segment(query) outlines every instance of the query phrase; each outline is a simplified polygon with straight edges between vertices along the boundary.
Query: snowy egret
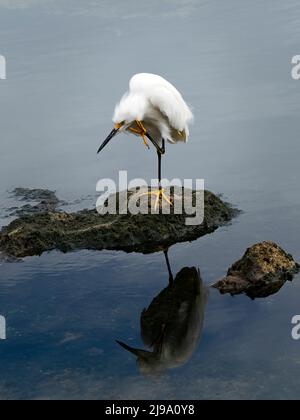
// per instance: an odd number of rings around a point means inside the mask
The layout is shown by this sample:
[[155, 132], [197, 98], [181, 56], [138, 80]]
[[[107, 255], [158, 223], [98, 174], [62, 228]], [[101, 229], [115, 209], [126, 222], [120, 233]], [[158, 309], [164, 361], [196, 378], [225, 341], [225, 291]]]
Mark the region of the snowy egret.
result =
[[161, 184], [162, 178], [161, 165], [162, 157], [165, 153], [165, 141], [174, 144], [181, 142], [187, 142], [189, 135], [189, 124], [193, 118], [192, 111], [176, 88], [166, 80], [158, 75], [143, 73], [134, 76], [130, 82], [129, 90], [122, 98], [119, 104], [116, 106], [113, 118], [114, 128], [98, 150], [99, 154], [109, 142], [118, 134], [123, 133], [132, 134], [142, 138], [146, 147], [150, 148], [148, 139], [156, 149], [158, 156], [158, 173], [159, 189], [142, 195], [156, 196], [156, 206], [161, 198], [171, 204]]

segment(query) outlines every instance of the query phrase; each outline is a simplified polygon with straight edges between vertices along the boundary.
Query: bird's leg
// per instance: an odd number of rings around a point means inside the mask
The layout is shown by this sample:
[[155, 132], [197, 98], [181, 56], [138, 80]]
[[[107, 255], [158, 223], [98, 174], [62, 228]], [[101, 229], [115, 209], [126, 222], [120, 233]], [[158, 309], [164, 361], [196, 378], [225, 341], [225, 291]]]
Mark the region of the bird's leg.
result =
[[171, 267], [170, 260], [169, 262], [168, 250], [163, 252], [165, 253], [164, 254], [168, 270], [169, 276], [169, 286], [173, 286], [174, 282], [174, 278]]
[[141, 121], [137, 120], [136, 119], [136, 123], [139, 129], [130, 128], [129, 130], [134, 133], [139, 135], [143, 138], [144, 142], [144, 143], [148, 149], [150, 149], [149, 144], [147, 139], [149, 139], [155, 147], [160, 154], [160, 155], [164, 155], [165, 153], [165, 141], [166, 140], [162, 139], [162, 147], [160, 147], [158, 143], [153, 139]]
[[[152, 191], [139, 195], [139, 197], [148, 196], [152, 196], [156, 197], [154, 208], [156, 210], [157, 210], [159, 203], [164, 200], [166, 202], [171, 206], [173, 206], [173, 204], [170, 199], [165, 192], [165, 188], [164, 190], [161, 183], [162, 181], [162, 172], [161, 168], [162, 164], [162, 155], [165, 154], [165, 141], [163, 138], [162, 143], [162, 147], [161, 147], [155, 142], [157, 148], [158, 162], [158, 177], [159, 189], [155, 191]], [[150, 137], [151, 141], [153, 140]]]
[[143, 139], [145, 145], [149, 150], [150, 148], [146, 135], [147, 133], [147, 131], [142, 122], [137, 120], [136, 122], [141, 131], [140, 134]]
[[166, 140], [162, 139], [162, 147], [159, 149], [161, 150], [157, 150], [158, 158], [158, 172], [159, 188], [161, 191], [162, 187], [161, 185], [162, 177], [162, 155], [166, 154], [165, 153], [165, 141]]
[[134, 134], [138, 135], [142, 137], [145, 145], [149, 150], [150, 148], [147, 138], [147, 131], [141, 121], [136, 120], [135, 122], [138, 128], [129, 127], [127, 130]]
[[152, 143], [156, 148], [157, 151], [161, 156], [165, 154], [165, 141], [166, 140], [162, 139], [162, 147], [160, 147], [158, 143], [149, 135], [149, 133], [146, 134], [146, 135]]
[[138, 128], [129, 127], [127, 130], [142, 137], [146, 146], [146, 147], [150, 148], [147, 139], [148, 138], [156, 148], [158, 157], [158, 170], [159, 188], [157, 191], [153, 191], [139, 195], [139, 197], [148, 196], [155, 196], [156, 198], [154, 209], [157, 210], [160, 200], [165, 200], [171, 207], [173, 204], [165, 193], [165, 191], [162, 187], [161, 182], [162, 178], [161, 173], [161, 165], [162, 157], [165, 153], [165, 141], [166, 140], [162, 139], [162, 147], [153, 139], [146, 129], [141, 121], [136, 120], [135, 122]]
[[157, 151], [158, 159], [158, 177], [159, 187], [156, 205], [156, 209], [160, 199], [162, 200], [164, 199], [168, 204], [172, 206], [173, 204], [170, 200], [165, 193], [165, 191], [162, 186], [162, 155], [165, 154], [165, 141], [166, 140], [162, 139], [162, 145], [161, 150], [159, 150]]

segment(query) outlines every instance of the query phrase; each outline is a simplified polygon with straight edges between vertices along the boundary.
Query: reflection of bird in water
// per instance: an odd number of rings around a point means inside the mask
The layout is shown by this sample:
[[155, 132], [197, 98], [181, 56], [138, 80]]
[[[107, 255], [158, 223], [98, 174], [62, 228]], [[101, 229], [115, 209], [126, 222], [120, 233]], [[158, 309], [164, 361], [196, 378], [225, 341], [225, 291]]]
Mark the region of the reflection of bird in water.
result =
[[147, 374], [153, 374], [158, 373], [166, 369], [174, 368], [183, 365], [190, 359], [196, 348], [202, 333], [205, 311], [208, 295], [208, 290], [204, 285], [199, 272], [196, 268], [183, 268], [177, 275], [174, 280], [172, 275], [166, 252], [167, 263], [170, 276], [170, 285], [165, 289], [153, 300], [148, 309], [143, 311], [141, 317], [141, 331], [143, 342], [151, 351], [136, 349], [118, 341], [123, 348], [136, 356], [142, 373]]

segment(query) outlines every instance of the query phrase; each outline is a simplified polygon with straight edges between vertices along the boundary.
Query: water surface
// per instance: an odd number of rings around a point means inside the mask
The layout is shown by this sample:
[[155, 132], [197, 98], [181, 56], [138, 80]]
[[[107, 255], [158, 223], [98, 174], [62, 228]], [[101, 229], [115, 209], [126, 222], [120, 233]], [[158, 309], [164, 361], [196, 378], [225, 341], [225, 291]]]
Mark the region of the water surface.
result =
[[[99, 157], [94, 153], [111, 128], [112, 109], [134, 73], [145, 71], [159, 73], [175, 83], [193, 106], [196, 119], [188, 146], [169, 146], [163, 165], [164, 175], [169, 178], [205, 178], [207, 188], [223, 196], [244, 211], [231, 225], [193, 243], [173, 246], [169, 252], [173, 273], [177, 273], [184, 267], [199, 267], [205, 284], [210, 285], [225, 274], [229, 266], [243, 254], [247, 247], [262, 240], [274, 240], [300, 261], [299, 126], [300, 83], [291, 79], [291, 58], [299, 53], [300, 27], [300, 7], [296, 0], [281, 1], [195, 0], [110, 1], [56, 0], [0, 0], [0, 54], [5, 55], [8, 63], [8, 79], [0, 82], [1, 163], [0, 167], [1, 215], [10, 202], [7, 191], [19, 186], [56, 189], [60, 198], [72, 201], [92, 195], [83, 205], [94, 205], [95, 186], [100, 177], [118, 179], [118, 169], [128, 169], [130, 178], [143, 177], [148, 180], [156, 174], [156, 154], [147, 151], [135, 139], [119, 138]], [[169, 282], [163, 254], [146, 255], [85, 251], [66, 255], [54, 252], [19, 263], [1, 265], [0, 270], [0, 313], [7, 318], [8, 340], [0, 342], [1, 371], [0, 398], [137, 398], [161, 399], [170, 398], [220, 399], [298, 398], [300, 386], [298, 371], [300, 343], [291, 340], [291, 317], [300, 312], [300, 289], [299, 276], [275, 295], [263, 300], [252, 301], [245, 297], [222, 297], [215, 291], [210, 292], [201, 341], [191, 359], [184, 365], [155, 377], [141, 375], [134, 357], [115, 344], [116, 338], [136, 347], [144, 347], [140, 335], [140, 314]]]

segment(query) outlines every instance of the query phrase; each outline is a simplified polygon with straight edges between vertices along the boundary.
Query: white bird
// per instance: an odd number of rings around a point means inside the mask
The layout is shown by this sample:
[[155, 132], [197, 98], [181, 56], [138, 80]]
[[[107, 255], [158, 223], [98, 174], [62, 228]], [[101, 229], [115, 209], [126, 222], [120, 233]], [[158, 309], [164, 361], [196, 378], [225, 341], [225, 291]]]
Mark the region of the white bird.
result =
[[165, 152], [165, 141], [174, 144], [181, 142], [187, 142], [189, 135], [189, 124], [193, 118], [192, 112], [177, 89], [173, 85], [163, 78], [158, 75], [143, 73], [134, 76], [130, 81], [129, 90], [122, 98], [118, 105], [116, 106], [113, 118], [114, 128], [98, 150], [99, 154], [104, 148], [117, 134], [124, 133], [131, 133], [142, 138], [146, 146], [150, 149], [148, 140], [153, 144], [157, 151], [158, 155], [159, 170], [158, 174], [159, 184], [159, 190], [154, 192], [150, 192], [149, 195], [156, 195], [158, 203], [160, 198], [163, 198], [171, 204], [167, 198], [161, 186], [161, 159]]

